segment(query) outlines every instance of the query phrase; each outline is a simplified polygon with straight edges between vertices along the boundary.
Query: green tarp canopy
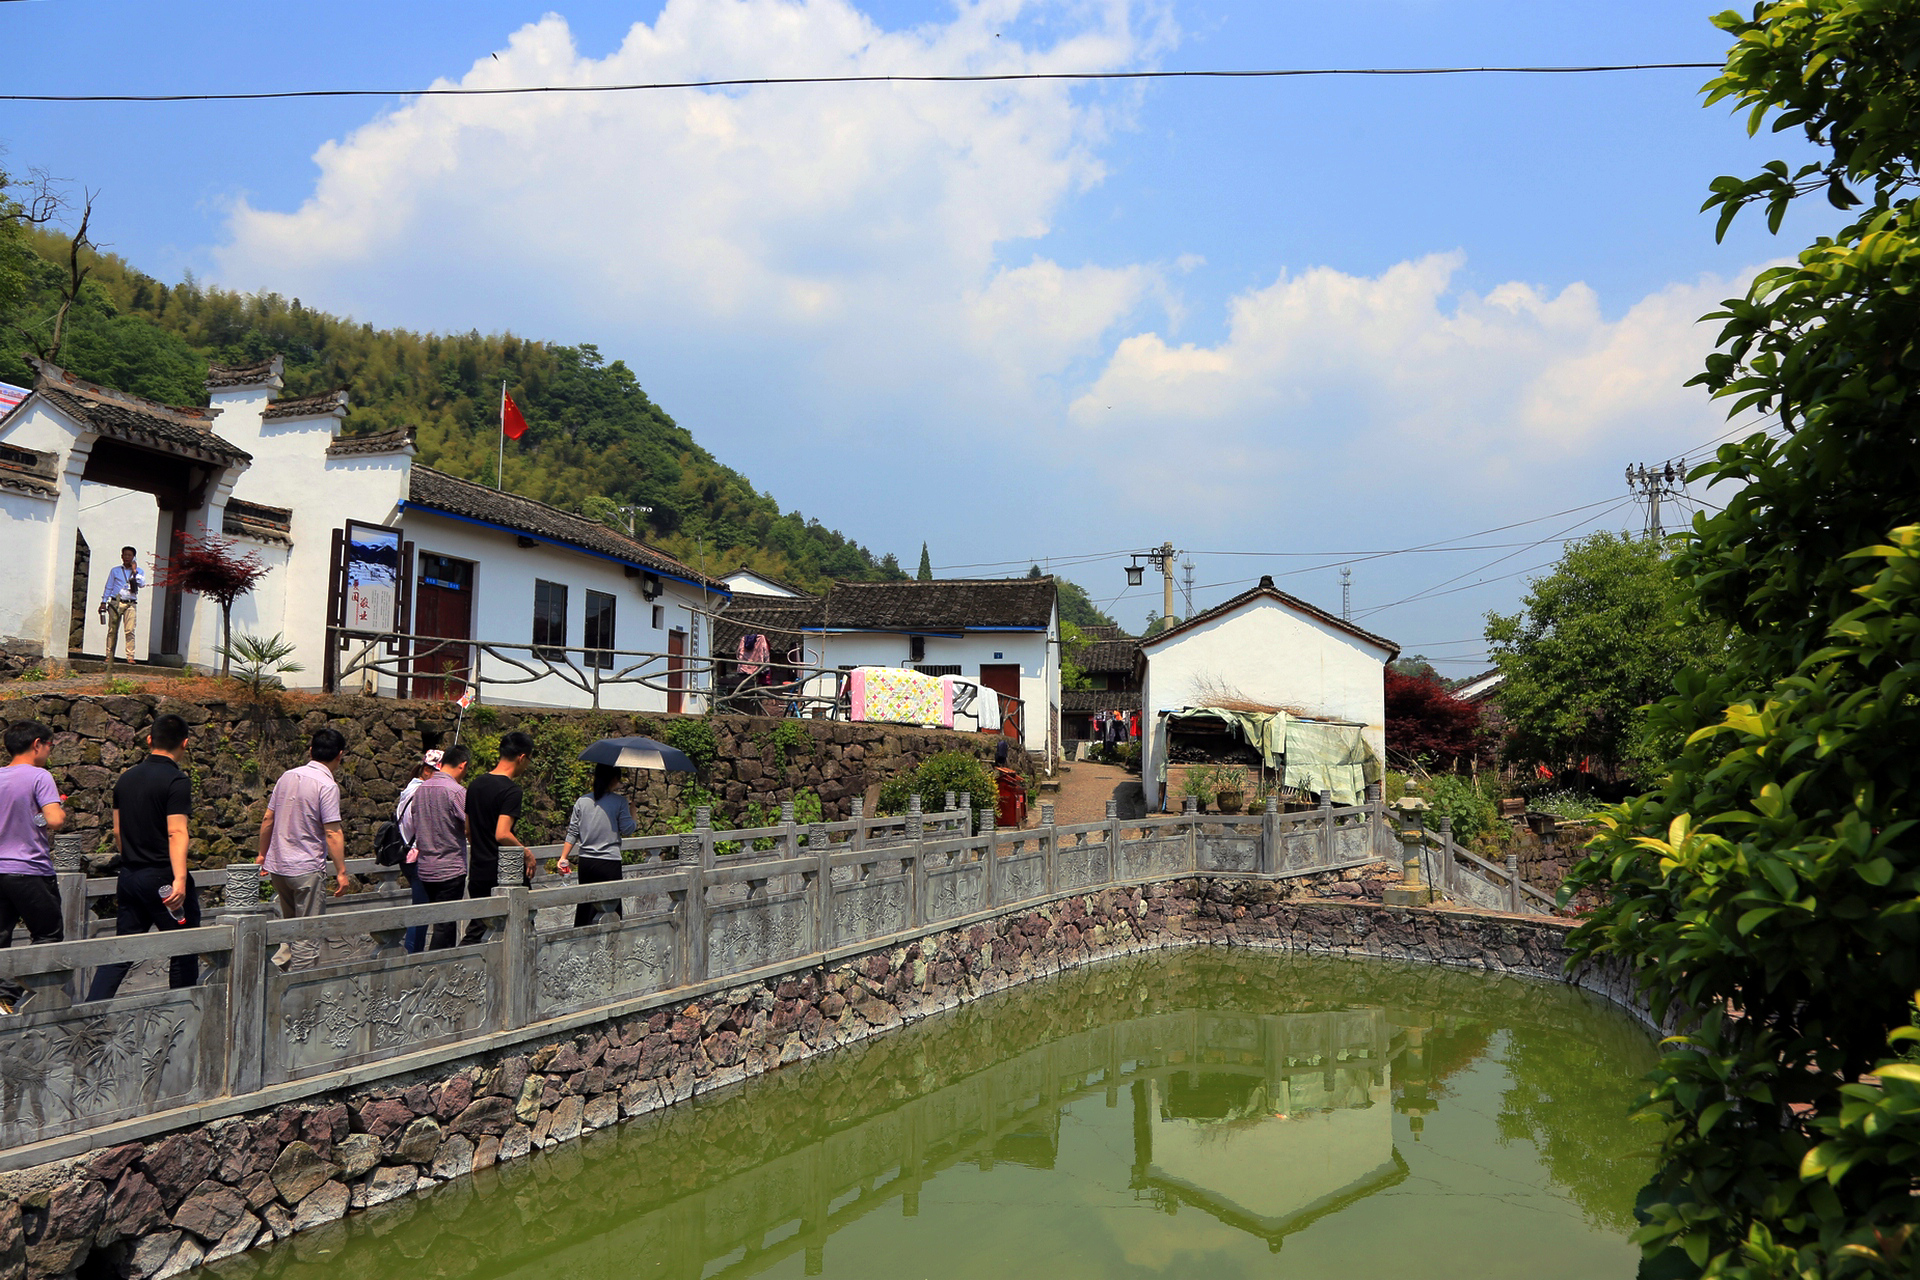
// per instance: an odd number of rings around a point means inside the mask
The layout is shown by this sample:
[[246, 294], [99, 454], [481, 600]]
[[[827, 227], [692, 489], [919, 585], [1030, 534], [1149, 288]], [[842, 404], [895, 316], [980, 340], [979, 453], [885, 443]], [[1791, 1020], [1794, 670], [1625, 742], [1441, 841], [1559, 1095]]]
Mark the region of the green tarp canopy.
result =
[[[1169, 729], [1209, 722], [1221, 723], [1254, 748], [1267, 768], [1282, 769], [1282, 785], [1311, 793], [1329, 791], [1337, 805], [1359, 804], [1367, 783], [1380, 778], [1380, 765], [1364, 738], [1362, 724], [1301, 719], [1284, 712], [1253, 712], [1211, 707], [1195, 707], [1164, 714]], [[1166, 781], [1168, 751], [1162, 751], [1157, 772], [1160, 781]]]

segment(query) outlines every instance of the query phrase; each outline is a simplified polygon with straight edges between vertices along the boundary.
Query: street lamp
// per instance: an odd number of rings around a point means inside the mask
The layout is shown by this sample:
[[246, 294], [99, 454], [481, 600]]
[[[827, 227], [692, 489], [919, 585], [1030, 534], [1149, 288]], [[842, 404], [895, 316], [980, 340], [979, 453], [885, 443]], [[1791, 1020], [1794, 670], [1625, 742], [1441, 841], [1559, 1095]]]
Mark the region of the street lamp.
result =
[[1144, 567], [1136, 562], [1126, 566], [1125, 571], [1128, 587], [1136, 587], [1143, 584], [1144, 574]]

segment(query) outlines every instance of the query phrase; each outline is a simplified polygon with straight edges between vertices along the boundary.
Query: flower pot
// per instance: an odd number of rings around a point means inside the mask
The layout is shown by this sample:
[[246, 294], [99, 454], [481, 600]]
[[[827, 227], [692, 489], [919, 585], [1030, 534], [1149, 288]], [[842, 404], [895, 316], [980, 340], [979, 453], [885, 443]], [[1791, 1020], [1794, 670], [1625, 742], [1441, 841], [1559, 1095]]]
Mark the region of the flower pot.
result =
[[1243, 793], [1236, 791], [1221, 791], [1217, 797], [1218, 811], [1223, 814], [1236, 814], [1242, 812], [1244, 801]]

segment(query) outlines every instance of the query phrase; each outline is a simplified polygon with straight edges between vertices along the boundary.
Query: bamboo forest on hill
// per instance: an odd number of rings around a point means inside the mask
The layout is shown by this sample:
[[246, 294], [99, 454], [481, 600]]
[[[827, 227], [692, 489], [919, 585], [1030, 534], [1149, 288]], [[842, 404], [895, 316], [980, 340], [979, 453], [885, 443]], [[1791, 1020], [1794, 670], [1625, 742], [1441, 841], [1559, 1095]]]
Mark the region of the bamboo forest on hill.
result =
[[[631, 368], [588, 344], [568, 346], [502, 334], [426, 335], [352, 322], [271, 293], [246, 295], [187, 281], [170, 287], [112, 255], [86, 254], [91, 270], [70, 313], [57, 362], [84, 378], [174, 404], [203, 404], [207, 362], [245, 363], [282, 355], [286, 397], [348, 387], [352, 404], [347, 430], [356, 435], [408, 424], [415, 428], [420, 461], [466, 479], [494, 480], [499, 387], [505, 377], [531, 429], [505, 453], [505, 486], [511, 491], [575, 511], [607, 506], [592, 499], [652, 507], [643, 538], [716, 574], [743, 564], [781, 579], [815, 587], [828, 579], [904, 579], [893, 554], [879, 556], [797, 511], [787, 512], [738, 472], [720, 463], [647, 395]], [[65, 237], [29, 231], [28, 290], [17, 320], [32, 330], [59, 307], [68, 243]], [[19, 327], [8, 323], [0, 334], [0, 381], [31, 385], [33, 345]]]

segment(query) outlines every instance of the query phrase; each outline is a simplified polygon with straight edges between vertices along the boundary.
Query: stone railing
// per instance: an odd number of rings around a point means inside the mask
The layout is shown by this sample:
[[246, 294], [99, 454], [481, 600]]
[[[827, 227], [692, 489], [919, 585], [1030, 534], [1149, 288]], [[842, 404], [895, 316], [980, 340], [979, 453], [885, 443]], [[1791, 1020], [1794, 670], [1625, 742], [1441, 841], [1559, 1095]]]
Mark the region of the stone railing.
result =
[[[1192, 875], [1293, 876], [1345, 870], [1397, 856], [1382, 804], [1236, 817], [1190, 814], [1121, 819], [1057, 826], [1045, 804], [1039, 828], [999, 829], [963, 795], [926, 814], [916, 796], [907, 816], [797, 825], [788, 805], [778, 826], [716, 832], [703, 812], [691, 833], [629, 840], [624, 879], [604, 884], [524, 887], [518, 850], [500, 860], [502, 887], [485, 899], [405, 906], [400, 884], [342, 899], [323, 917], [283, 920], [266, 914], [257, 864], [229, 865], [225, 912], [200, 929], [0, 950], [0, 978], [31, 989], [31, 998], [0, 1034], [0, 1168], [19, 1168], [87, 1149], [100, 1129], [125, 1137], [413, 1070], [748, 980], [794, 970], [1094, 890]], [[476, 943], [409, 955], [401, 944], [408, 927], [479, 924]], [[92, 969], [125, 961], [139, 967], [113, 1000], [84, 1001]], [[178, 990], [162, 986], [172, 956], [203, 956], [201, 982]], [[326, 947], [313, 967], [283, 969], [270, 961], [281, 947], [309, 941]], [[68, 871], [63, 887], [82, 915], [89, 882]]]

